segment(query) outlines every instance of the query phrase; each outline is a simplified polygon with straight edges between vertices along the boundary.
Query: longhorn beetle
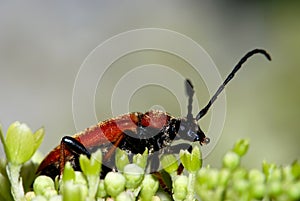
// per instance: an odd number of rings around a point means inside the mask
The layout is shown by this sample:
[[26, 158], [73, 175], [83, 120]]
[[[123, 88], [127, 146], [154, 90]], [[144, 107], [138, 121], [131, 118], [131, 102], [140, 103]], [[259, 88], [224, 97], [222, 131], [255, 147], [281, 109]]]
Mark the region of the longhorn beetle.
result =
[[[205, 116], [212, 105], [228, 83], [246, 60], [255, 54], [263, 54], [268, 60], [272, 60], [270, 56], [265, 50], [259, 49], [254, 49], [246, 54], [236, 65], [220, 86], [204, 108], [199, 111], [195, 118], [192, 114], [192, 102], [194, 91], [192, 83], [186, 79], [186, 89], [188, 97], [188, 110], [187, 117], [181, 117], [177, 118], [161, 111], [151, 111], [144, 113], [134, 112], [118, 116], [99, 123], [89, 128], [82, 132], [76, 134], [72, 137], [66, 136], [62, 138], [60, 145], [50, 152], [42, 162], [38, 168], [37, 173], [49, 176], [53, 178], [61, 174], [66, 161], [70, 161], [75, 170], [80, 170], [79, 161], [79, 155], [83, 154], [90, 157], [93, 152], [100, 148], [103, 154], [103, 159], [102, 164], [112, 164], [102, 168], [101, 177], [104, 177], [107, 172], [114, 168], [114, 154], [117, 147], [127, 152], [129, 156], [144, 152], [147, 147], [149, 152], [150, 172], [156, 172], [159, 164], [159, 154], [163, 149], [163, 153], [175, 153], [182, 149], [186, 149], [191, 150], [190, 144], [181, 142], [176, 145], [170, 146], [172, 142], [179, 140], [186, 140], [190, 142], [198, 141], [201, 145], [209, 143], [210, 140], [205, 135], [197, 123], [201, 118]], [[181, 164], [178, 171], [180, 173], [183, 168]]]

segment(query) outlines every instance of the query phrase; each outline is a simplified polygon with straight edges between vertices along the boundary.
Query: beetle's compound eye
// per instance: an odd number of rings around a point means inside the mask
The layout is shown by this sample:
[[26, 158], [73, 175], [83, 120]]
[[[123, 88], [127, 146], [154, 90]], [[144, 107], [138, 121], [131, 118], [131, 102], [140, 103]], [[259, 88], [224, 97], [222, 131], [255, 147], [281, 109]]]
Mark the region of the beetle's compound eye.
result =
[[205, 144], [209, 144], [210, 142], [210, 138], [206, 137], [204, 141]]

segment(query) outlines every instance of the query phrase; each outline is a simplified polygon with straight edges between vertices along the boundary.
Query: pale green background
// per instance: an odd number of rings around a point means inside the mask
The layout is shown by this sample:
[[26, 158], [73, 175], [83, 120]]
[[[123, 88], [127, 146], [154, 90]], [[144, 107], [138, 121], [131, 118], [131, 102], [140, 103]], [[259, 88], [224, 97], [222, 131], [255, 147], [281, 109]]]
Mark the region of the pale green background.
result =
[[[9, 124], [16, 120], [26, 123], [35, 130], [44, 125], [47, 134], [41, 148], [45, 154], [52, 149], [63, 135], [70, 135], [76, 132], [72, 115], [72, 90], [77, 72], [84, 59], [98, 44], [115, 35], [132, 29], [153, 27], [168, 29], [184, 34], [199, 43], [210, 55], [218, 67], [222, 77], [226, 76], [233, 66], [245, 52], [256, 47], [266, 48], [271, 54], [273, 59], [271, 63], [259, 57], [252, 58], [227, 89], [227, 114], [223, 133], [216, 147], [204, 162], [213, 166], [220, 166], [222, 156], [238, 138], [248, 138], [251, 142], [250, 150], [243, 162], [244, 166], [260, 168], [262, 160], [284, 164], [290, 163], [295, 159], [299, 159], [300, 127], [300, 77], [300, 4], [295, 1], [236, 1], [171, 1], [95, 1], [91, 2], [77, 1], [26, 1], [17, 3], [12, 1], [0, 1], [0, 120], [5, 131]], [[175, 97], [163, 90], [153, 87], [149, 87], [140, 90], [133, 98], [129, 107], [133, 110], [146, 111], [153, 105], [164, 105], [168, 112], [176, 116], [180, 113]], [[109, 102], [106, 98], [120, 73], [117, 67], [106, 75], [106, 90], [97, 93], [96, 104], [98, 119], [102, 120], [112, 117], [108, 107]], [[124, 59], [124, 63], [119, 63], [120, 66], [130, 65], [130, 61], [137, 59], [142, 63], [150, 58], [157, 58], [160, 64], [171, 55], [160, 55], [156, 52], [145, 52]], [[195, 84], [197, 94], [201, 93], [199, 101], [201, 107], [209, 100], [205, 86], [200, 86], [202, 82], [198, 80]], [[205, 131], [209, 122], [209, 117], [200, 122]], [[3, 157], [3, 150], [1, 146], [0, 153]]]

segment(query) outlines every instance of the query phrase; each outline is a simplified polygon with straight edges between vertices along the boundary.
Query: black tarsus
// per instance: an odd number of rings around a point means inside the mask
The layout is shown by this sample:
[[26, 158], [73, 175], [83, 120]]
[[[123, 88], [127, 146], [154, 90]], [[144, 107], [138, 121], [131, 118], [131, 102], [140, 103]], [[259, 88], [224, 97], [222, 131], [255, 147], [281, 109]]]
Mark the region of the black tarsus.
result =
[[208, 111], [211, 106], [217, 98], [218, 96], [223, 90], [228, 82], [233, 78], [235, 74], [241, 67], [246, 61], [246, 60], [254, 55], [259, 53], [264, 55], [268, 60], [272, 60], [271, 59], [270, 55], [264, 50], [262, 49], [254, 49], [246, 54], [236, 65], [233, 69], [231, 73], [229, 74], [221, 85], [216, 92], [212, 97], [206, 106], [197, 114], [196, 119], [197, 121], [207, 114]]

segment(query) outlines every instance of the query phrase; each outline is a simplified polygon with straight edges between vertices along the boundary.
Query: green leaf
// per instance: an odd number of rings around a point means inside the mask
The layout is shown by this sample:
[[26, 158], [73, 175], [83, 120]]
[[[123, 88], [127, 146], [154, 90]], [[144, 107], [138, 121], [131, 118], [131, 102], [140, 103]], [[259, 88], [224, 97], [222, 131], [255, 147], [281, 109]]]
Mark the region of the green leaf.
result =
[[4, 198], [5, 198], [6, 201], [12, 201], [13, 199], [10, 192], [10, 183], [7, 177], [3, 175], [0, 172], [0, 182], [1, 186], [0, 191], [0, 196]]
[[34, 142], [33, 147], [33, 152], [36, 152], [37, 148], [38, 149], [42, 142], [44, 138], [45, 131], [44, 128], [41, 128], [37, 130], [33, 135]]

